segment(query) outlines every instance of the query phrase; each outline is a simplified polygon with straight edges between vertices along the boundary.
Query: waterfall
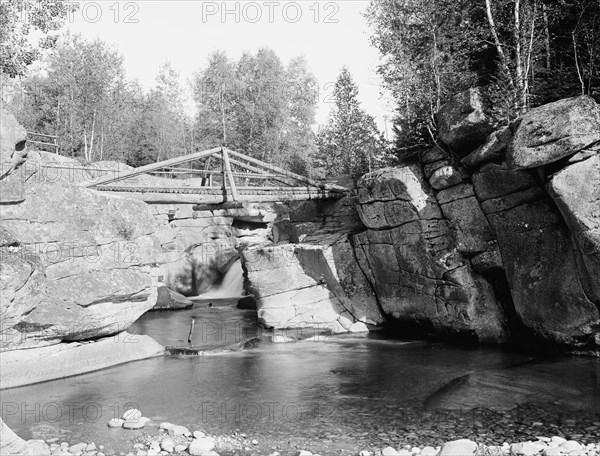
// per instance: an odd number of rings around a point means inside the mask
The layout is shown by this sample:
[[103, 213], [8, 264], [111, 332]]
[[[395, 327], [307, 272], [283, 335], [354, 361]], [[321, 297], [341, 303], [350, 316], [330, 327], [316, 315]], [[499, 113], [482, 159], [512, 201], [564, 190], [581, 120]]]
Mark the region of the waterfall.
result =
[[205, 299], [218, 299], [239, 298], [243, 297], [243, 271], [241, 261], [239, 258], [227, 270], [221, 283], [212, 287], [212, 288], [205, 293], [198, 296], [198, 298]]

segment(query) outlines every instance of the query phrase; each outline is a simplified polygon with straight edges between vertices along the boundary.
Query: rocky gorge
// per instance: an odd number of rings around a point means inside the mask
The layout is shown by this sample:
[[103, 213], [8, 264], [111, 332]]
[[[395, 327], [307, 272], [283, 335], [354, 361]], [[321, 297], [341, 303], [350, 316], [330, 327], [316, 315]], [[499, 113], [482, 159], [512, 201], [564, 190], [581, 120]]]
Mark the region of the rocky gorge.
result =
[[[473, 89], [457, 96], [439, 112], [440, 143], [404, 166], [380, 170], [362, 177], [357, 186], [357, 196], [341, 200], [319, 223], [302, 210], [290, 213], [290, 228], [306, 232], [300, 237], [288, 236], [292, 243], [243, 251], [249, 291], [257, 297], [259, 317], [267, 327], [338, 323], [329, 328], [334, 332], [362, 330], [385, 323], [398, 325], [403, 330], [459, 340], [498, 343], [530, 338], [556, 346], [597, 353], [600, 342], [599, 284], [600, 226], [600, 108], [590, 97], [576, 97], [536, 108], [505, 127], [499, 128], [491, 113], [483, 90]], [[342, 206], [345, 217], [342, 228], [328, 225]]]
[[[378, 170], [362, 177], [347, 196], [338, 200], [249, 204], [219, 207], [198, 205], [153, 205], [84, 188], [81, 183], [96, 176], [74, 159], [28, 150], [25, 131], [4, 108], [1, 116], [0, 241], [1, 245], [0, 348], [1, 389], [90, 372], [117, 364], [163, 355], [165, 348], [148, 336], [137, 336], [133, 345], [127, 329], [149, 310], [191, 307], [191, 298], [219, 284], [233, 263], [241, 261], [246, 293], [253, 297], [259, 323], [268, 330], [300, 330], [302, 339], [319, 334], [358, 333], [390, 328], [397, 335], [435, 336], [442, 339], [497, 344], [533, 340], [547, 347], [588, 354], [600, 354], [600, 106], [590, 97], [571, 98], [536, 108], [506, 126], [497, 124], [482, 89], [473, 89], [457, 96], [438, 113], [439, 143], [403, 166]], [[2, 422], [2, 441], [21, 455], [28, 451]], [[49, 176], [45, 165], [58, 163], [72, 172]], [[119, 163], [101, 162], [94, 166], [119, 172], [129, 168]], [[160, 178], [142, 176], [148, 183]]]

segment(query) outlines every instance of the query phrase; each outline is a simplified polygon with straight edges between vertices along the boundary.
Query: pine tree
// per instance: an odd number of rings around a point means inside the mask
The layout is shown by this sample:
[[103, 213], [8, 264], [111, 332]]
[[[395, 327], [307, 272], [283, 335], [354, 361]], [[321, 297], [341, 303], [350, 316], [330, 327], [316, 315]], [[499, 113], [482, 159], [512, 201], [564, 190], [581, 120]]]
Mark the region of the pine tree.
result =
[[348, 69], [344, 66], [337, 80], [333, 92], [334, 104], [328, 123], [320, 130], [317, 140], [318, 150], [314, 157], [314, 164], [326, 177], [334, 177], [349, 174], [356, 178], [377, 166], [386, 152], [386, 144], [377, 128], [373, 117], [368, 114], [362, 109], [358, 100], [358, 88]]

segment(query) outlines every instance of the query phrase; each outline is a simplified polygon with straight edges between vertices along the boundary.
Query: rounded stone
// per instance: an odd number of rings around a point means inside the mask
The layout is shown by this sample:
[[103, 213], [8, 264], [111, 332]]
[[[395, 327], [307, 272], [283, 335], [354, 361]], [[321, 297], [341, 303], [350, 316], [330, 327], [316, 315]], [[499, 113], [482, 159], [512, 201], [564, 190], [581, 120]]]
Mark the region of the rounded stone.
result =
[[139, 420], [142, 416], [142, 412], [136, 409], [128, 409], [123, 415], [123, 419], [126, 421], [134, 421]]
[[566, 441], [561, 444], [559, 448], [564, 452], [569, 453], [583, 450], [583, 448], [581, 444], [576, 441], [570, 440], [571, 441]]
[[477, 444], [471, 440], [465, 439], [461, 439], [459, 440], [451, 441], [444, 444], [440, 451], [439, 456], [469, 456], [474, 455], [477, 451]]
[[191, 433], [187, 427], [183, 426], [174, 426], [169, 430], [169, 434], [175, 436], [191, 436]]
[[161, 443], [161, 449], [168, 452], [168, 453], [172, 453], [174, 451], [175, 447], [175, 443], [172, 439], [166, 438], [168, 439], [164, 439]]
[[200, 439], [196, 439], [192, 441], [187, 451], [193, 456], [202, 456], [206, 453], [210, 452], [215, 448], [215, 443], [213, 439], [209, 437], [205, 437]]
[[433, 174], [429, 181], [432, 187], [437, 190], [441, 190], [460, 184], [462, 181], [462, 177], [459, 171], [451, 166], [444, 166], [433, 173]]
[[139, 420], [129, 420], [124, 422], [123, 424], [123, 428], [125, 429], [132, 430], [136, 430], [143, 429], [145, 425], [145, 421], [137, 419]]
[[399, 453], [393, 448], [391, 447], [387, 447], [382, 450], [382, 456], [398, 456]]

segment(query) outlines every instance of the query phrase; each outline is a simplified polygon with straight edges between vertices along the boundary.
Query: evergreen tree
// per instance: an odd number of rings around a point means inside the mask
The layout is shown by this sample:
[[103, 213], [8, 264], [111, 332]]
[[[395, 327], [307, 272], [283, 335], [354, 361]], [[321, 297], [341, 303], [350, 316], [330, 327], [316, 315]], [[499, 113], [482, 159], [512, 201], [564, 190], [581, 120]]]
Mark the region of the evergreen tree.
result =
[[318, 150], [314, 157], [315, 167], [319, 168], [325, 177], [334, 177], [349, 174], [356, 178], [374, 168], [379, 166], [386, 152], [386, 146], [385, 141], [377, 128], [373, 117], [367, 114], [360, 106], [358, 99], [358, 89], [348, 69], [344, 66], [337, 80], [333, 92], [334, 104], [328, 123], [319, 131], [317, 142]]

